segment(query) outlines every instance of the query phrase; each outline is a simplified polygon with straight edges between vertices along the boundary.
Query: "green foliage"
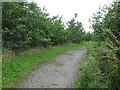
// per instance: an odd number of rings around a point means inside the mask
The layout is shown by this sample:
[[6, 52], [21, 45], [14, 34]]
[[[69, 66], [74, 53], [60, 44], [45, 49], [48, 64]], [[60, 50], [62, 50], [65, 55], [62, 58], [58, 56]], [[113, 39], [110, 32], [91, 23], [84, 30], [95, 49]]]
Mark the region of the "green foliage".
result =
[[62, 17], [55, 16], [57, 17], [53, 17], [52, 20], [51, 32], [51, 36], [50, 36], [52, 43], [52, 45], [57, 45], [66, 43], [65, 32], [64, 26], [65, 27], [63, 23], [62, 25]]
[[[103, 48], [104, 50], [100, 49], [102, 50], [97, 50], [98, 56], [102, 56], [95, 59], [99, 60], [99, 65], [101, 72], [102, 76], [103, 74], [105, 79], [107, 78], [109, 82], [109, 83], [108, 87], [113, 88], [120, 88], [119, 86], [120, 84], [120, 52], [119, 54], [120, 50], [120, 29], [119, 31], [120, 27], [120, 23], [117, 22], [120, 22], [120, 18], [119, 20], [120, 14], [120, 1], [115, 1], [108, 7], [106, 7], [102, 9], [94, 15], [93, 19], [93, 23], [92, 26], [95, 31], [94, 30], [94, 35], [99, 38], [96, 38], [99, 47]], [[101, 44], [102, 41], [104, 41], [103, 43], [105, 44]], [[107, 52], [105, 50], [106, 48]]]
[[96, 53], [96, 48], [98, 51], [98, 47], [97, 47], [94, 45], [90, 46], [89, 46], [87, 50], [87, 53], [86, 54], [80, 62], [79, 72], [79, 76], [77, 81], [75, 87], [80, 88], [108, 88], [110, 84], [110, 80], [108, 78], [104, 78], [104, 74], [101, 74], [101, 68], [100, 70], [101, 66], [100, 66], [101, 64], [99, 62], [99, 58], [102, 56], [98, 55], [97, 51]]
[[43, 30], [44, 32], [44, 26], [45, 28], [44, 24], [47, 19], [48, 14], [43, 12], [40, 8], [39, 9], [35, 3], [28, 3], [30, 4], [23, 2], [25, 3], [21, 2], [22, 3], [18, 2], [9, 2], [11, 3], [4, 2], [3, 4], [2, 2], [3, 12], [2, 10], [3, 16], [3, 20], [2, 18], [3, 26], [2, 24], [3, 28], [2, 26], [3, 32], [3, 43], [4, 47], [15, 49], [15, 50], [21, 48], [26, 48], [31, 46], [35, 46], [39, 45], [40, 47], [42, 40], [45, 45], [49, 40], [45, 39], [45, 36]]
[[105, 13], [104, 23], [106, 28], [109, 28], [114, 35], [117, 36], [118, 40], [120, 37], [120, 22], [119, 24], [120, 20], [120, 17], [119, 19], [120, 15], [120, 1], [118, 0], [117, 2], [117, 0], [112, 4], [111, 5], [111, 6], [106, 9], [108, 9], [108, 13], [106, 15]]
[[80, 43], [84, 41], [85, 31], [84, 30], [81, 22], [76, 21], [77, 15], [76, 13], [75, 16], [70, 22], [69, 20], [67, 24], [68, 26], [67, 30], [69, 31], [69, 41], [73, 43]]
[[107, 37], [105, 33], [105, 29], [108, 28], [106, 29], [110, 29], [110, 30], [114, 35], [115, 33], [115, 37], [116, 35], [119, 40], [120, 36], [120, 32], [119, 27], [120, 29], [120, 25], [119, 21], [120, 23], [120, 17], [119, 19], [120, 15], [120, 1], [116, 1], [118, 0], [114, 1], [110, 6], [104, 6], [104, 7], [99, 9], [99, 10], [95, 15], [94, 13], [92, 23], [92, 27], [94, 30], [94, 34], [95, 34], [97, 38], [96, 39], [101, 41], [105, 41]]
[[38, 46], [42, 47], [46, 47], [50, 45], [59, 45], [69, 43], [80, 43], [84, 41], [85, 31], [83, 31], [82, 25], [83, 24], [77, 21], [76, 23], [75, 19], [77, 16], [76, 14], [73, 20], [69, 21], [68, 27], [66, 30], [64, 25], [62, 19], [62, 17], [56, 16], [52, 17], [54, 18], [49, 18], [49, 13], [47, 13], [45, 8], [42, 8], [38, 7], [36, 3], [20, 2], [3, 2], [2, 5], [2, 17], [2, 26], [3, 32], [2, 30], [3, 40], [3, 47], [8, 48], [9, 48], [16, 51], [16, 50], [25, 48], [29, 48]]
[[115, 57], [114, 52], [109, 52], [111, 51], [107, 48], [105, 43], [104, 42], [99, 46], [99, 48], [97, 44], [91, 47], [89, 47], [87, 52], [84, 58], [80, 62], [79, 75], [76, 86], [74, 87], [83, 88], [120, 88], [119, 86], [120, 82], [120, 74], [118, 70], [116, 73], [116, 68], [118, 67], [120, 67], [115, 64], [116, 63], [111, 63], [111, 58], [104, 58], [107, 57], [111, 56], [112, 58]]
[[120, 1], [115, 0], [109, 7], [107, 6], [106, 6], [100, 9], [97, 13], [93, 15], [92, 26], [92, 27], [94, 30], [94, 36], [97, 44], [93, 47], [88, 49], [86, 56], [83, 59], [80, 63], [80, 76], [77, 82], [80, 83], [76, 85], [76, 87], [85, 88], [120, 88], [120, 38], [120, 24], [119, 26], [120, 18], [119, 20], [120, 14]]
[[82, 37], [84, 37], [84, 41], [95, 41], [95, 35], [93, 33], [89, 32], [85, 33], [86, 34]]

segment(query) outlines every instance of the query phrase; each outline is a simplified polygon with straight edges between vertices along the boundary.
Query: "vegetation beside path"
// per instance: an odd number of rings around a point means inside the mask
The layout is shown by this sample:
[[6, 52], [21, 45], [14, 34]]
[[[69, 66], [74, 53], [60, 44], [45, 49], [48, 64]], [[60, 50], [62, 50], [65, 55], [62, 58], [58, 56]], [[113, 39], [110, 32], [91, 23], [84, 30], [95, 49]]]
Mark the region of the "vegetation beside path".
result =
[[88, 46], [94, 43], [86, 43], [82, 44], [71, 44], [67, 45], [57, 46], [45, 48], [30, 49], [32, 50], [22, 52], [17, 55], [13, 55], [13, 54], [12, 52], [12, 57], [10, 53], [8, 54], [4, 54], [3, 57], [3, 64], [2, 68], [3, 72], [3, 88], [10, 88], [17, 82], [22, 78], [26, 76], [29, 72], [40, 64], [40, 63], [49, 62], [53, 61], [52, 58], [66, 50], [73, 49], [78, 49], [82, 47]]
[[80, 63], [79, 67], [80, 66], [78, 70], [79, 70], [78, 73], [79, 73], [78, 77], [76, 81], [76, 85], [73, 87], [80, 88], [120, 88], [120, 75], [119, 70], [117, 71], [115, 71], [119, 66], [118, 67], [116, 63], [111, 63], [111, 61], [107, 58], [111, 56], [112, 59], [113, 56], [111, 55], [114, 55], [114, 52], [108, 49], [104, 43], [100, 43], [102, 44], [98, 47], [98, 45], [96, 44], [92, 46], [89, 46], [87, 49], [87, 51], [83, 58], [80, 62], [79, 65]]
[[[109, 77], [105, 77], [105, 72], [106, 74], [105, 67], [106, 69], [106, 70], [109, 69], [107, 72], [109, 72], [113, 70], [114, 68], [112, 64], [112, 66], [112, 68], [110, 63], [108, 63], [104, 62], [99, 59], [103, 56], [98, 52], [96, 52], [96, 50], [100, 50], [101, 52], [101, 47], [99, 48], [97, 47], [96, 49], [96, 45], [93, 46], [91, 46], [87, 48], [87, 51], [83, 58], [80, 62], [79, 65], [80, 63], [79, 67], [80, 66], [78, 70], [79, 70], [78, 73], [79, 73], [78, 77], [76, 81], [76, 83], [74, 87], [79, 88], [106, 88], [110, 87], [110, 81]], [[103, 49], [106, 50], [106, 48], [104, 47], [102, 47]], [[111, 67], [111, 68], [107, 68], [110, 67]]]
[[94, 28], [94, 34], [96, 42], [96, 45], [88, 49], [88, 51], [85, 57], [80, 63], [80, 75], [79, 79], [77, 83], [77, 87], [82, 88], [120, 88], [120, 23], [117, 22], [120, 22], [120, 1], [118, 0], [114, 0], [109, 6], [105, 6], [103, 7], [97, 12], [93, 15], [92, 26], [93, 30]]

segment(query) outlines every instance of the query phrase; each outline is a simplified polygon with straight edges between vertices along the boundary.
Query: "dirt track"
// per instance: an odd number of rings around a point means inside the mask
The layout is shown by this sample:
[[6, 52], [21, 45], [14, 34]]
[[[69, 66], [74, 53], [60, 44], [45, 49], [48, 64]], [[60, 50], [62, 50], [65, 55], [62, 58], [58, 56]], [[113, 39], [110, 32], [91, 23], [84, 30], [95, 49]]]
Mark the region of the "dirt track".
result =
[[77, 74], [77, 69], [79, 64], [78, 64], [81, 58], [85, 52], [86, 50], [84, 49], [80, 49], [82, 50], [69, 50], [62, 54], [55, 57], [55, 62], [49, 64], [47, 63], [48, 64], [43, 64], [39, 66], [36, 70], [32, 71], [28, 77], [18, 84], [13, 87], [17, 88], [72, 88], [70, 87], [74, 86], [75, 80], [77, 75], [76, 72]]

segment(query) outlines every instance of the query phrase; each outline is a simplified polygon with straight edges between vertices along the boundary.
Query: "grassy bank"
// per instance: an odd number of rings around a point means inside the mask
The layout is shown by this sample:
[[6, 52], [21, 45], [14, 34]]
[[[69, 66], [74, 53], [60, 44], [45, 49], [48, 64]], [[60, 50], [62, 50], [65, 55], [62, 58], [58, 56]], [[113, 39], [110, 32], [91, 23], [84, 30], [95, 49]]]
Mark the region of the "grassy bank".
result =
[[83, 58], [80, 62], [79, 72], [79, 76], [76, 82], [76, 83], [75, 87], [78, 88], [119, 88], [120, 82], [120, 73], [118, 72], [119, 73], [114, 73], [114, 75], [110, 76], [109, 76], [112, 71], [116, 68], [116, 65], [105, 59], [101, 59], [105, 56], [101, 55], [103, 54], [103, 51], [107, 51], [108, 52], [106, 56], [107, 56], [112, 53], [103, 45], [98, 47], [97, 45], [93, 45], [95, 46], [88, 47], [88, 49], [85, 56]]
[[96, 52], [95, 52], [93, 47], [95, 46], [90, 46], [92, 47], [89, 47], [86, 53], [86, 54], [82, 60], [80, 61], [79, 74], [78, 81], [77, 79], [76, 86], [74, 87], [81, 88], [106, 88], [107, 86], [107, 82], [103, 83], [99, 81], [102, 79], [101, 70], [99, 68], [99, 62], [95, 59], [99, 57], [98, 56]]
[[38, 66], [38, 64], [42, 63], [47, 62], [53, 61], [52, 58], [66, 50], [73, 49], [78, 49], [78, 48], [87, 46], [93, 44], [91, 43], [86, 43], [82, 44], [74, 44], [59, 46], [50, 47], [43, 49], [35, 49], [26, 51], [17, 55], [12, 54], [10, 55], [3, 55], [2, 65], [3, 77], [2, 87], [5, 88], [10, 88], [17, 82], [22, 78], [26, 76], [30, 71], [31, 70]]

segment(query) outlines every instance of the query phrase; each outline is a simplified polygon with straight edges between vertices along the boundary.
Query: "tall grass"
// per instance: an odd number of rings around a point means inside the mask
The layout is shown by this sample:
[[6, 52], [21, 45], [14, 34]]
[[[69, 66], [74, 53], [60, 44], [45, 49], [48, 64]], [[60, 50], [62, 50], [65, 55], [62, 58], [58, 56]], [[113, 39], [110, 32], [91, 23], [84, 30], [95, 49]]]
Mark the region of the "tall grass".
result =
[[82, 60], [80, 62], [79, 72], [78, 70], [79, 74], [79, 76], [76, 82], [76, 83], [75, 87], [78, 88], [105, 88], [109, 87], [110, 83], [110, 80], [108, 78], [104, 78], [103, 75], [105, 75], [101, 73], [100, 64], [99, 60], [97, 60], [101, 57], [96, 52], [94, 49], [95, 49], [95, 46], [92, 46], [88, 47], [86, 54]]
[[[97, 45], [89, 47], [85, 56], [80, 62], [79, 72], [79, 76], [77, 81], [76, 82], [76, 86], [74, 87], [81, 88], [119, 88], [120, 86], [120, 75], [119, 71], [115, 73], [111, 76], [110, 77], [111, 72], [113, 72], [115, 70], [116, 66], [116, 64], [112, 63], [103, 57], [109, 56], [109, 54], [112, 54], [108, 48], [106, 47], [105, 43], [101, 43], [100, 47], [99, 45], [98, 47]], [[106, 55], [102, 55], [105, 51], [107, 52]]]
[[10, 88], [22, 78], [26, 76], [31, 70], [35, 68], [40, 64], [44, 63], [45, 62], [50, 62], [54, 60], [52, 58], [66, 50], [73, 49], [78, 49], [78, 48], [87, 46], [93, 43], [85, 43], [83, 44], [74, 44], [59, 46], [50, 47], [41, 49], [37, 48], [39, 49], [35, 49], [31, 50], [33, 49], [24, 52], [17, 55], [10, 55], [12, 54], [8, 55], [3, 55], [2, 65], [3, 77], [2, 87], [5, 88]]

